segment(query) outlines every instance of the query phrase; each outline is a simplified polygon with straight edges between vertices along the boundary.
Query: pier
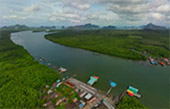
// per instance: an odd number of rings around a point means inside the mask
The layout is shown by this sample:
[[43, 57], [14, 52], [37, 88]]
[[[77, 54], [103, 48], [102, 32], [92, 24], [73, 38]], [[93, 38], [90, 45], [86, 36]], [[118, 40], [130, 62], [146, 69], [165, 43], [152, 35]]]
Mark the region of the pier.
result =
[[110, 98], [106, 98], [106, 96], [99, 93], [98, 92], [96, 88], [95, 90], [95, 88], [80, 81], [74, 78], [70, 78], [66, 81], [68, 82], [75, 85], [74, 88], [77, 89], [85, 91], [86, 93], [90, 93], [93, 97], [96, 97], [95, 101], [90, 103], [88, 103], [82, 108], [87, 109], [89, 109], [94, 107], [96, 103], [97, 104], [100, 104], [102, 100], [103, 102], [103, 103], [106, 107], [110, 109], [114, 109], [113, 105], [110, 103], [110, 100], [107, 100]]

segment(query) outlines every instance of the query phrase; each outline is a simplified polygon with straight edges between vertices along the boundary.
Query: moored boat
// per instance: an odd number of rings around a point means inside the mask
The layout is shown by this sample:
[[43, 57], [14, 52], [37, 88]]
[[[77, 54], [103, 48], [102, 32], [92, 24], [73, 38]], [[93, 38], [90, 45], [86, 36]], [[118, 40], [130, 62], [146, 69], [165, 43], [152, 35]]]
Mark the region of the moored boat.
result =
[[162, 61], [159, 63], [163, 66], [167, 65]]
[[62, 67], [60, 67], [59, 70], [61, 73], [64, 72], [66, 72], [68, 70]]

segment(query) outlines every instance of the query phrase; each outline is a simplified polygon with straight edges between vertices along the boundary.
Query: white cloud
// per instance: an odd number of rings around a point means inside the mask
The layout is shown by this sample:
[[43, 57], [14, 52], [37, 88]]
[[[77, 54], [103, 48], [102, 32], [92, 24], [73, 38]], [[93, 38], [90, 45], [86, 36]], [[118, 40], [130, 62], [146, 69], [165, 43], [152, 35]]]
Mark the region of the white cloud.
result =
[[96, 20], [104, 20], [107, 21], [105, 20], [110, 21], [117, 20], [119, 17], [116, 13], [108, 12], [98, 12], [96, 13], [87, 15], [89, 19]]
[[170, 15], [170, 4], [166, 4], [159, 6], [157, 9], [157, 11], [162, 12], [168, 12]]
[[68, 18], [79, 18], [81, 17], [77, 14], [73, 14], [70, 13], [66, 14], [62, 14], [61, 16]]
[[148, 19], [147, 19], [148, 21], [162, 25], [170, 26], [170, 24], [168, 16], [170, 16], [170, 2], [167, 1], [169, 0], [153, 0], [150, 4], [150, 10], [148, 14]]
[[80, 20], [70, 19], [70, 22], [73, 23], [80, 23], [82, 21]]
[[84, 3], [86, 4], [80, 4], [76, 2], [73, 2], [69, 5], [72, 7], [76, 8], [80, 10], [84, 10], [89, 9], [91, 5], [89, 4]]
[[6, 19], [13, 19], [26, 20], [27, 18], [23, 16], [11, 15], [7, 16], [4, 16], [1, 18]]
[[58, 11], [50, 15], [49, 14], [50, 21], [55, 22], [67, 22], [71, 24], [78, 23], [80, 23], [86, 19], [83, 15], [80, 14], [75, 12], [76, 11], [70, 11], [72, 10], [68, 11]]
[[165, 15], [158, 13], [151, 13], [151, 15], [154, 19], [159, 20], [164, 20], [165, 19]]
[[32, 4], [31, 6], [24, 8], [24, 11], [27, 12], [32, 12], [39, 11], [40, 10], [40, 6], [35, 4]]
[[77, 10], [81, 11], [88, 10], [95, 1], [96, 3], [96, 0], [57, 0], [62, 3], [63, 3], [64, 7], [77, 9]]
[[169, 21], [170, 20], [170, 16], [168, 16]]
[[58, 19], [55, 17], [50, 17], [50, 21], [56, 21]]
[[55, 18], [53, 17], [60, 18], [69, 18], [67, 19], [72, 18], [70, 19], [75, 18], [79, 19], [80, 17], [78, 14], [74, 13], [61, 12], [57, 12], [49, 16], [51, 17]]

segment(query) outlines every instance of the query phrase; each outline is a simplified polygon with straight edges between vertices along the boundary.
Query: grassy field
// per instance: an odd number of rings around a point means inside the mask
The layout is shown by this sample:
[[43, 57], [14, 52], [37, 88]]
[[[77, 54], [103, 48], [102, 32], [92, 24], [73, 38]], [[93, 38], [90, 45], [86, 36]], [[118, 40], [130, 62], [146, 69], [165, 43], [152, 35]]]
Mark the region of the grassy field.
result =
[[52, 84], [59, 76], [57, 72], [51, 69], [44, 65], [40, 65], [38, 61], [35, 61], [31, 55], [22, 47], [13, 43], [10, 39], [10, 33], [18, 31], [18, 30], [13, 31], [11, 30], [2, 30], [4, 31], [0, 31], [0, 78], [0, 108], [38, 108], [42, 106], [41, 102], [40, 101], [40, 93], [45, 85], [48, 84]]
[[70, 30], [63, 30], [61, 31], [53, 34], [49, 34], [45, 36], [48, 39], [54, 42], [56, 42], [60, 44], [77, 48], [80, 48], [97, 52], [110, 55], [112, 56], [116, 56], [129, 59], [140, 60], [144, 60], [147, 58], [143, 56], [144, 53], [151, 56], [156, 57], [169, 57], [170, 53], [169, 40], [169, 32], [166, 30], [162, 31], [144, 30], [86, 30], [82, 31]]

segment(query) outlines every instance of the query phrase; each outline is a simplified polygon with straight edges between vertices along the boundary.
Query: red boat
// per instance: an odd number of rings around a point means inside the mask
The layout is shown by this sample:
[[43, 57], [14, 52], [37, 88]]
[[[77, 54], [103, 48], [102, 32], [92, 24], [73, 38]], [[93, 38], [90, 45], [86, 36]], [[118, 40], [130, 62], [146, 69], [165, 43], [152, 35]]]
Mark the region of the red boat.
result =
[[167, 65], [165, 63], [161, 61], [160, 64], [163, 66]]

